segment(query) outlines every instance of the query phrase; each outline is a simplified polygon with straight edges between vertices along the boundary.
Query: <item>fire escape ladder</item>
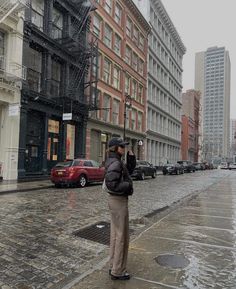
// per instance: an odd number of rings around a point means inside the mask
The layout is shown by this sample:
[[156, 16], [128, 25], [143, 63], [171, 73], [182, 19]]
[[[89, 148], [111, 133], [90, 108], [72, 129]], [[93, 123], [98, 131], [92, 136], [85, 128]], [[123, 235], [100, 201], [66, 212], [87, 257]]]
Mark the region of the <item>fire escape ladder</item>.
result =
[[77, 67], [74, 67], [73, 72], [71, 76], [71, 82], [70, 87], [68, 90], [68, 95], [71, 99], [79, 88], [83, 79], [83, 78], [88, 71], [89, 64], [88, 61], [88, 55], [84, 54], [81, 57], [79, 64], [81, 66]]

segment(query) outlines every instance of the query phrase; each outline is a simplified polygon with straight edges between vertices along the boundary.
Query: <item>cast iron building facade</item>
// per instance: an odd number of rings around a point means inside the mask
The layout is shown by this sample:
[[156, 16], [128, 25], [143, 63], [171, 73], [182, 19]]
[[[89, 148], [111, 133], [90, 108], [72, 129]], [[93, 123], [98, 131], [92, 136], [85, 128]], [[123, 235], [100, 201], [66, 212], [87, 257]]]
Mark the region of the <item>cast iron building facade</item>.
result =
[[[20, 127], [20, 135], [18, 177], [23, 178], [38, 175], [47, 175], [52, 167], [59, 161], [85, 156], [86, 127], [88, 116], [88, 112], [92, 105], [90, 94], [86, 95], [87, 91], [91, 93], [93, 81], [86, 83], [89, 74], [89, 66], [94, 59], [96, 52], [96, 46], [88, 33], [90, 22], [90, 13], [94, 8], [90, 1], [60, 0], [31, 0], [25, 16], [23, 58], [23, 62], [27, 69], [27, 78], [22, 87]], [[95, 98], [97, 93], [93, 93]]]
[[215, 159], [225, 159], [229, 157], [230, 139], [230, 61], [229, 54], [224, 47], [213, 47], [204, 52], [200, 52], [196, 54], [195, 81], [195, 89], [200, 90], [202, 94], [203, 122], [203, 158], [209, 161], [213, 161]]
[[151, 24], [152, 28], [149, 37], [148, 77], [147, 115], [147, 144], [146, 159], [155, 165], [160, 165], [167, 162], [174, 162], [180, 159], [181, 145], [181, 117], [182, 95], [182, 60], [186, 50], [182, 41], [161, 1], [159, 0], [136, 0], [135, 2], [146, 18]]

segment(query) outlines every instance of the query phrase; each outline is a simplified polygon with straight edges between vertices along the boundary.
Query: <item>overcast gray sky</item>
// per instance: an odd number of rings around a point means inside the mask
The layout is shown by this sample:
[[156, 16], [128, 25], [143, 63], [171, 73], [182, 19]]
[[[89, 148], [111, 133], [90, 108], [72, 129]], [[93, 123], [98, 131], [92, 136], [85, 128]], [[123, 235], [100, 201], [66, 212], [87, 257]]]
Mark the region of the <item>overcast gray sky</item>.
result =
[[236, 23], [235, 19], [236, 5], [236, 0], [162, 0], [165, 7], [184, 43], [188, 51], [184, 57], [183, 90], [194, 88], [194, 72], [195, 52], [204, 51], [209, 47], [216, 46], [224, 46], [229, 52], [231, 63], [231, 117], [236, 118], [236, 35], [235, 31]]

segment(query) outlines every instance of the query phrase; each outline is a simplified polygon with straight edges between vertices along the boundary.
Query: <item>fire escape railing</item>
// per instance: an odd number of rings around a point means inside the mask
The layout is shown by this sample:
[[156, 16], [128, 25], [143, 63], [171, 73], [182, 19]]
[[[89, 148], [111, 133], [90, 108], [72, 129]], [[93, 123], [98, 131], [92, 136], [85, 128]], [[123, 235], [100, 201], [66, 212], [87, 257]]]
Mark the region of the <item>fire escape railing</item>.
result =
[[[70, 2], [75, 6], [78, 12], [77, 17], [73, 17], [70, 28], [67, 34], [61, 38], [55, 39], [54, 40], [58, 41], [64, 49], [65, 49], [73, 56], [75, 60], [73, 64], [70, 68], [69, 87], [67, 88], [63, 97], [63, 103], [74, 101], [76, 101], [80, 104], [83, 104], [87, 110], [92, 109], [91, 101], [93, 92], [95, 88], [97, 81], [92, 81], [92, 75], [90, 72], [90, 68], [93, 62], [93, 60], [98, 54], [94, 52], [97, 48], [97, 45], [95, 45], [95, 41], [89, 37], [88, 29], [90, 24], [90, 14], [95, 8], [90, 0], [86, 0], [82, 1], [71, 0]], [[83, 98], [80, 97], [80, 93], [82, 86], [84, 90], [83, 93]], [[57, 25], [58, 18], [57, 16], [53, 23], [55, 25]], [[85, 96], [85, 90], [89, 91], [88, 96]]]

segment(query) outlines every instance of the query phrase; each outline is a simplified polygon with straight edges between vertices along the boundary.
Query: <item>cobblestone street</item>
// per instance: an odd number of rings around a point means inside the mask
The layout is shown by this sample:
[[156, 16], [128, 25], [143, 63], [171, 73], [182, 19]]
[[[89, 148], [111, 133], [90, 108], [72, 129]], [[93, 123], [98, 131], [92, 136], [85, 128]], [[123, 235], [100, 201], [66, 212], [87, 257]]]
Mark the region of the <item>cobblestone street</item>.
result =
[[[107, 256], [107, 246], [98, 243], [75, 237], [73, 233], [81, 228], [95, 223], [99, 221], [109, 221], [109, 215], [107, 207], [107, 195], [101, 191], [101, 185], [94, 185], [83, 189], [48, 189], [29, 192], [12, 193], [0, 196], [0, 288], [5, 289], [54, 288], [62, 288], [73, 279], [77, 278]], [[160, 210], [170, 206], [184, 198], [203, 191], [210, 186], [235, 173], [221, 170], [213, 170], [175, 176], [164, 176], [160, 175], [155, 179], [147, 179], [143, 181], [135, 181], [135, 192], [129, 203], [131, 223], [135, 231], [145, 226], [144, 217], [156, 213]]]

